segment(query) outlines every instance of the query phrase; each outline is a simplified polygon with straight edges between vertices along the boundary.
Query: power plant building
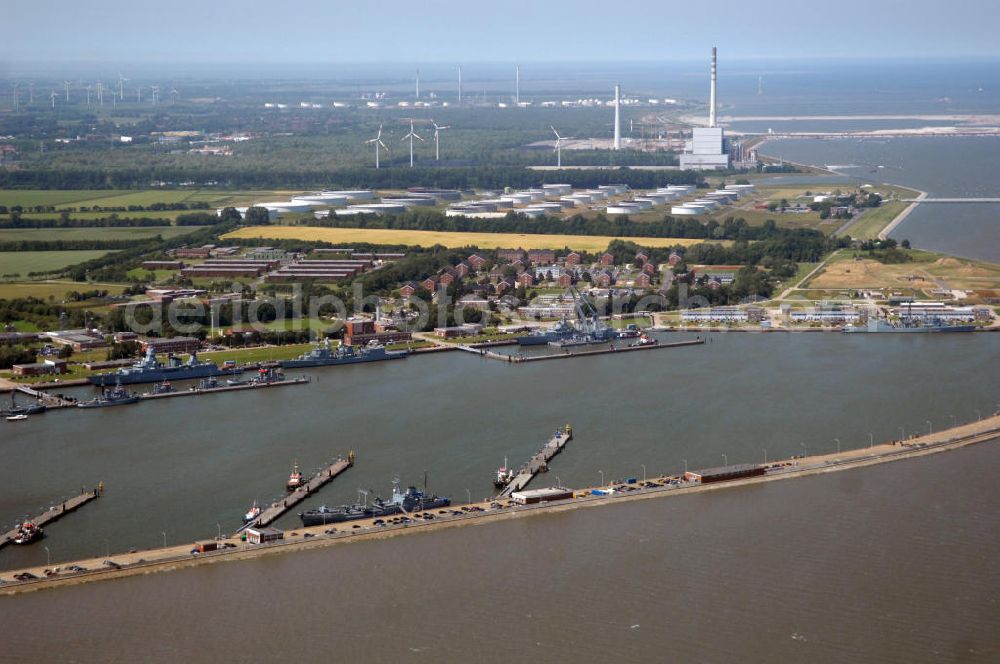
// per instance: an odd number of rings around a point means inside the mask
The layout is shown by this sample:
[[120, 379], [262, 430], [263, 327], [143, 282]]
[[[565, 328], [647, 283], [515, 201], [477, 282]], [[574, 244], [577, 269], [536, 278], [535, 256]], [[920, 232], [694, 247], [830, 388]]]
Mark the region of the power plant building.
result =
[[694, 128], [692, 138], [688, 144], [685, 153], [680, 156], [680, 166], [685, 169], [702, 170], [727, 170], [730, 166], [730, 158], [725, 149], [725, 139], [723, 129], [717, 125], [716, 118], [717, 53], [717, 49], [713, 46], [710, 77], [709, 127], [702, 127]]

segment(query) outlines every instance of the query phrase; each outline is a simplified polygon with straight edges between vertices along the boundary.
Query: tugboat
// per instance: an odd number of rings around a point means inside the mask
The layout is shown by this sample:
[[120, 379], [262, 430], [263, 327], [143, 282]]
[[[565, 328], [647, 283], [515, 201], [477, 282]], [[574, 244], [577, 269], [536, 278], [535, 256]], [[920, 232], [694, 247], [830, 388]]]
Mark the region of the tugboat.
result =
[[658, 340], [650, 338], [645, 332], [639, 334], [637, 341], [630, 344], [630, 347], [638, 347], [643, 346], [658, 345]]
[[137, 394], [127, 391], [118, 383], [114, 389], [108, 390], [102, 387], [102, 394], [90, 400], [77, 403], [77, 408], [96, 408], [132, 404], [138, 402], [140, 398]]
[[375, 517], [390, 516], [396, 514], [427, 510], [450, 506], [451, 502], [450, 498], [426, 494], [411, 485], [405, 493], [401, 492], [398, 479], [393, 481], [393, 495], [391, 500], [387, 501], [377, 497], [371, 506], [364, 504], [345, 505], [337, 508], [329, 508], [325, 506], [298, 514], [304, 527]]
[[23, 545], [32, 543], [44, 537], [43, 531], [32, 522], [27, 521], [18, 525], [13, 541], [14, 544]]
[[498, 469], [494, 482], [494, 486], [499, 489], [506, 487], [513, 479], [515, 475], [513, 469], [508, 468], [507, 463], [507, 459], [505, 456], [504, 465]]
[[259, 517], [261, 513], [261, 509], [258, 505], [255, 499], [251, 507], [245, 514], [243, 517], [243, 523], [251, 523]]
[[301, 487], [304, 483], [302, 474], [299, 469], [297, 460], [293, 466], [293, 470], [286, 485], [287, 490], [290, 492], [294, 491]]

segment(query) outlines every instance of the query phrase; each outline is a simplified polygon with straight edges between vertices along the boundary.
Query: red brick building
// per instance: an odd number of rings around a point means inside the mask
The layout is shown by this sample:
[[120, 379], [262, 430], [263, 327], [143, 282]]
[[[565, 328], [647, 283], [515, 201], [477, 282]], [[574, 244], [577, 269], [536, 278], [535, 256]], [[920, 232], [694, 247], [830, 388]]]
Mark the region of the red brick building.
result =
[[419, 289], [419, 285], [414, 282], [410, 281], [403, 285], [400, 289], [400, 293], [402, 297], [410, 297], [414, 295], [417, 291]]
[[483, 268], [487, 264], [488, 260], [482, 257], [477, 254], [473, 254], [466, 260], [471, 267], [471, 268], [477, 271]]
[[582, 261], [582, 255], [575, 251], [568, 254], [565, 259], [565, 263], [567, 266], [574, 265], [580, 265]]
[[364, 345], [374, 341], [384, 344], [406, 341], [413, 339], [411, 333], [379, 326], [372, 321], [346, 321], [343, 344], [352, 346]]
[[606, 266], [610, 266], [614, 264], [614, 256], [611, 254], [606, 252], [600, 256], [599, 260], [600, 264]]
[[533, 264], [551, 264], [555, 262], [556, 255], [554, 250], [532, 250], [528, 252], [528, 260]]
[[644, 288], [649, 288], [651, 285], [651, 279], [650, 275], [645, 272], [640, 272], [634, 280], [635, 287]]
[[534, 285], [534, 279], [533, 275], [529, 272], [525, 271], [518, 275], [516, 281], [519, 286], [528, 287]]

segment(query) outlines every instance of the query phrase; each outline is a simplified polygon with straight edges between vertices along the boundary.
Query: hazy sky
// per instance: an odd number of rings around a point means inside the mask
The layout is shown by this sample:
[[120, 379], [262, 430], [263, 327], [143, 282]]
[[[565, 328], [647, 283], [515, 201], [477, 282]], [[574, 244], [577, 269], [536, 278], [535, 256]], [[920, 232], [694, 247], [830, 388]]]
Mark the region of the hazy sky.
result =
[[4, 25], [0, 42], [0, 62], [46, 61], [189, 62], [410, 62], [667, 60], [703, 56], [710, 45], [717, 44], [729, 58], [855, 56], [865, 57], [958, 56], [1000, 55], [996, 31], [1000, 23], [1000, 0], [841, 0], [817, 2], [806, 0], [687, 0], [630, 0], [624, 3], [590, 0], [504, 0], [485, 3], [474, 0], [323, 0], [156, 0], [0, 0], [0, 16]]

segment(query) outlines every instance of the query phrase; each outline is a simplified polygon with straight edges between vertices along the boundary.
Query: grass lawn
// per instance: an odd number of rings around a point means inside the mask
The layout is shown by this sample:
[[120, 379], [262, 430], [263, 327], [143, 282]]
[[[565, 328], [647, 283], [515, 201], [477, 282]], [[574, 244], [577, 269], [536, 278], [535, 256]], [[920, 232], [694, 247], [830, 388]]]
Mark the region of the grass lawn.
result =
[[[296, 358], [314, 347], [312, 343], [278, 346], [268, 346], [199, 353], [199, 357], [203, 359], [210, 359], [220, 364], [228, 360], [232, 360], [242, 363], [264, 362]], [[186, 360], [188, 356], [182, 356], [182, 360]]]
[[[253, 201], [282, 199], [301, 192], [300, 190], [282, 190], [238, 191], [190, 188], [185, 189], [109, 190], [0, 190], [0, 205], [11, 206], [33, 207], [38, 205], [62, 207], [85, 207], [96, 206], [118, 207], [132, 205], [148, 206], [155, 203], [204, 202], [213, 208]], [[149, 216], [163, 214], [177, 215], [178, 211], [164, 212], [127, 212], [118, 214], [133, 216]], [[99, 213], [98, 216], [105, 216], [109, 213]]]
[[0, 276], [17, 274], [21, 276], [26, 276], [31, 272], [41, 272], [61, 269], [73, 265], [104, 256], [110, 252], [102, 250], [75, 250], [73, 251], [37, 251], [15, 252], [0, 252]]
[[151, 273], [154, 275], [153, 280], [155, 282], [162, 282], [179, 273], [179, 270], [164, 270], [160, 269], [156, 270], [149, 270], [141, 267], [130, 270], [126, 273], [128, 278], [143, 280]]
[[908, 207], [908, 203], [897, 201], [892, 201], [881, 204], [878, 208], [868, 209], [846, 229], [845, 234], [857, 239], [872, 239], [877, 238], [879, 232]]
[[30, 241], [113, 240], [137, 240], [151, 238], [158, 236], [168, 239], [189, 233], [200, 228], [196, 226], [156, 226], [154, 227], [117, 227], [107, 228], [99, 227], [63, 228], [48, 228], [0, 229], [0, 242]]
[[106, 290], [113, 294], [120, 294], [125, 290], [125, 286], [117, 284], [91, 283], [68, 281], [34, 281], [30, 282], [0, 282], [0, 299], [11, 299], [25, 297], [36, 297], [42, 299], [47, 299], [51, 296], [55, 300], [61, 300], [69, 291]]
[[379, 229], [329, 228], [297, 226], [257, 226], [240, 229], [225, 235], [222, 239], [235, 238], [289, 239], [311, 241], [325, 241], [333, 243], [367, 243], [379, 245], [399, 245], [428, 247], [438, 244], [451, 248], [475, 246], [485, 249], [504, 247], [516, 247], [531, 249], [572, 247], [573, 249], [594, 252], [606, 249], [610, 242], [616, 239], [629, 239], [644, 247], [670, 247], [680, 245], [687, 246], [703, 242], [699, 239], [657, 238], [618, 238], [604, 236], [446, 232]]

